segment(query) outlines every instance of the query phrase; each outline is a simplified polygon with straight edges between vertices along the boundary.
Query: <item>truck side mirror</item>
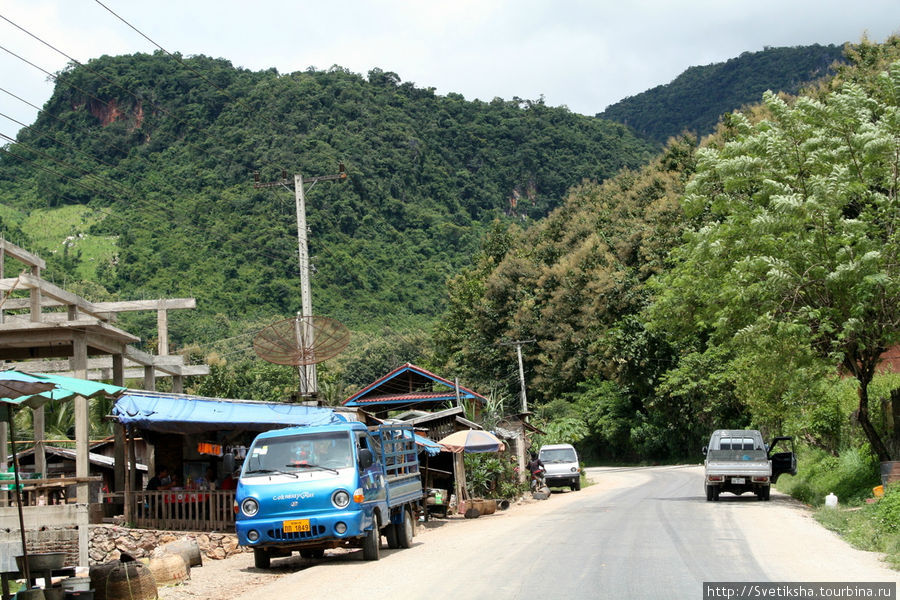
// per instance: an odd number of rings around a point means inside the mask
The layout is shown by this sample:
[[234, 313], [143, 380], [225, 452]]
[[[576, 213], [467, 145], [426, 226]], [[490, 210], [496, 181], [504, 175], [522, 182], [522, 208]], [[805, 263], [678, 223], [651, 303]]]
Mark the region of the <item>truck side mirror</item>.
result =
[[364, 470], [370, 467], [373, 463], [373, 456], [371, 450], [367, 449], [360, 449], [358, 453], [358, 466], [360, 470]]
[[703, 455], [706, 455], [707, 453], [707, 446], [703, 446], [701, 451]]

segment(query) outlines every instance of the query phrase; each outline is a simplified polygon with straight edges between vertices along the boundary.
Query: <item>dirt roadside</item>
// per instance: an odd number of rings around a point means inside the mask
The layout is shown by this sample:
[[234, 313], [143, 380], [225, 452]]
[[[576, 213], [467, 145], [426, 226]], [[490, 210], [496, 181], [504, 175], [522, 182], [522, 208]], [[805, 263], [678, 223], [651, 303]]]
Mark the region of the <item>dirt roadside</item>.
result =
[[[202, 567], [193, 567], [190, 580], [180, 585], [159, 588], [160, 600], [191, 600], [211, 598], [252, 598], [255, 590], [267, 587], [283, 577], [324, 563], [336, 565], [345, 562], [349, 565], [362, 559], [360, 550], [329, 550], [322, 560], [306, 560], [295, 554], [291, 558], [273, 559], [271, 569], [265, 571], [254, 568], [252, 552], [242, 553], [223, 560], [205, 559]], [[429, 540], [440, 540], [441, 544], [430, 544], [435, 553], [442, 552], [441, 548], [452, 548], [456, 539], [476, 535], [489, 535], [492, 523], [519, 518], [533, 518], [539, 514], [558, 509], [570, 502], [578, 499], [578, 494], [598, 493], [626, 483], [626, 479], [604, 476], [602, 484], [594, 484], [576, 493], [556, 493], [547, 501], [536, 501], [528, 498], [511, 505], [509, 509], [476, 519], [453, 517], [418, 524], [415, 542], [425, 549]], [[381, 553], [404, 552], [403, 550], [388, 551], [384, 545]], [[304, 594], [309, 597], [318, 597], [306, 588]], [[627, 479], [628, 484], [634, 484], [633, 479]]]

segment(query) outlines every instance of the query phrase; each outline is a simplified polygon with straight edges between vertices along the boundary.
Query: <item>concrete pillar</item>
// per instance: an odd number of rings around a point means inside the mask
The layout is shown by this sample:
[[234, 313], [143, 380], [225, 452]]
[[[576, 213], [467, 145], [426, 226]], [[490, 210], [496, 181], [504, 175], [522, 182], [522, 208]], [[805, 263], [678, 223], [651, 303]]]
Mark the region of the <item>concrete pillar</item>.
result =
[[183, 393], [183, 376], [179, 375], [173, 375], [172, 380], [172, 392], [177, 393]]
[[[77, 395], [73, 400], [75, 417], [76, 451], [76, 477], [86, 479], [89, 475], [89, 422], [88, 399]], [[76, 378], [87, 379], [87, 348], [86, 335], [82, 332], [73, 332], [73, 350], [72, 367]], [[89, 504], [89, 485], [86, 481], [77, 485], [77, 503]]]
[[119, 386], [124, 387], [124, 358], [122, 354], [112, 354], [112, 376], [113, 384]]
[[153, 366], [149, 365], [144, 366], [144, 376], [143, 389], [150, 391], [155, 391], [155, 370]]
[[[30, 317], [31, 322], [41, 322], [41, 306], [42, 294], [40, 288], [35, 287], [30, 290]], [[31, 266], [31, 274], [36, 278], [40, 279], [40, 268], [37, 266]]]

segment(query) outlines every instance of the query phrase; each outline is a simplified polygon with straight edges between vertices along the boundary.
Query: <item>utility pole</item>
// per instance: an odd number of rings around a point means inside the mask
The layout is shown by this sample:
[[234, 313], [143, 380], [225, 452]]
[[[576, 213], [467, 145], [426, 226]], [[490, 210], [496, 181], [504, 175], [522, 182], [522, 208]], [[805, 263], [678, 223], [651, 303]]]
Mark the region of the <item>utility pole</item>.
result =
[[522, 344], [535, 343], [535, 338], [530, 340], [521, 340], [501, 343], [501, 345], [515, 345], [517, 354], [519, 372], [520, 386], [521, 410], [522, 414], [527, 413], [527, 401], [523, 362], [521, 348]]
[[[311, 188], [320, 181], [340, 181], [347, 178], [344, 164], [340, 162], [338, 174], [311, 177], [305, 181], [301, 173], [294, 173], [293, 186], [296, 208], [299, 265], [301, 284], [301, 310], [298, 314], [298, 325], [297, 342], [312, 350], [314, 346], [314, 333], [311, 321], [312, 311], [310, 277], [305, 200], [306, 183]], [[298, 365], [300, 380], [300, 397], [315, 398], [318, 393], [316, 363], [303, 365]], [[254, 173], [254, 188], [283, 187], [290, 190], [286, 170], [282, 170], [282, 177], [279, 181], [260, 183], [258, 172]]]

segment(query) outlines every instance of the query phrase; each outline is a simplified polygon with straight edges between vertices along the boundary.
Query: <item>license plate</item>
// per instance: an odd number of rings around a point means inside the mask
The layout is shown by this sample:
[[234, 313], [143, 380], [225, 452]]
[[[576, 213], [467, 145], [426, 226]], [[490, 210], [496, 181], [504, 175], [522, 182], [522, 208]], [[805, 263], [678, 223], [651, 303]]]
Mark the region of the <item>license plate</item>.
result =
[[291, 520], [283, 521], [283, 531], [286, 533], [310, 532], [310, 523], [308, 519], [303, 519], [301, 520]]
[[731, 483], [737, 485], [742, 485], [746, 483], [746, 482], [745, 478], [739, 477], [734, 477], [732, 478], [731, 479]]

